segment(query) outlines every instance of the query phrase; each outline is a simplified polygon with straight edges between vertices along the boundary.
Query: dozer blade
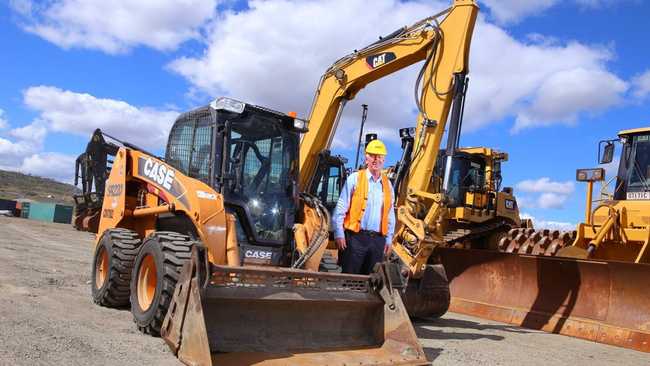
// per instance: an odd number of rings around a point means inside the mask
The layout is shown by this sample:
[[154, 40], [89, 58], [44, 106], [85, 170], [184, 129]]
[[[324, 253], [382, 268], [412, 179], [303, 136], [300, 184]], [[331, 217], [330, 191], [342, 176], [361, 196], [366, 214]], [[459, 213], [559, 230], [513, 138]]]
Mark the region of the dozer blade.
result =
[[650, 265], [621, 262], [513, 254], [489, 251], [440, 248], [437, 253], [445, 267], [450, 282], [451, 300], [450, 311], [461, 313], [517, 325], [642, 351], [650, 353], [650, 269]]
[[162, 336], [180, 360], [187, 365], [422, 365], [428, 363], [398, 293], [391, 288], [389, 279], [381, 273], [366, 276], [323, 273], [300, 270], [259, 267], [234, 267], [211, 265], [207, 261], [204, 249], [194, 247], [191, 261], [184, 266], [169, 309], [162, 326]]
[[562, 257], [582, 259], [586, 259], [590, 256], [587, 250], [573, 245], [570, 245], [559, 250], [556, 255], [558, 257]]

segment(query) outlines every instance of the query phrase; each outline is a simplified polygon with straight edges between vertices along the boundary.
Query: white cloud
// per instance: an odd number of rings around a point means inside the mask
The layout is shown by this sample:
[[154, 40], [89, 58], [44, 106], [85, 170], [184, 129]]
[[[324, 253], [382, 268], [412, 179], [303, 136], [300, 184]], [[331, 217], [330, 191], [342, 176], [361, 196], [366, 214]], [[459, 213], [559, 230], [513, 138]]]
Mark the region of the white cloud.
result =
[[575, 185], [573, 181], [559, 182], [552, 181], [547, 177], [543, 177], [536, 180], [525, 180], [520, 182], [516, 185], [517, 189], [530, 195], [518, 196], [518, 202], [521, 207], [530, 208], [555, 209], [562, 208], [575, 189]]
[[556, 208], [562, 208], [569, 196], [560, 194], [547, 192], [548, 193], [542, 193], [539, 197], [537, 201], [538, 207], [543, 209]]
[[40, 113], [39, 118], [47, 128], [54, 131], [71, 133], [89, 137], [96, 128], [100, 128], [107, 133], [124, 140], [146, 148], [162, 148], [166, 142], [169, 130], [179, 112], [168, 110], [158, 110], [146, 107], [135, 107], [123, 101], [98, 98], [89, 94], [72, 92], [49, 86], [38, 86], [28, 88], [24, 93], [24, 101], [26, 105]]
[[575, 123], [577, 117], [584, 113], [593, 114], [621, 103], [622, 96], [627, 89], [627, 83], [607, 70], [607, 62], [615, 57], [610, 49], [599, 46], [589, 46], [576, 42], [561, 44], [554, 40], [538, 35], [528, 43], [515, 39], [502, 29], [490, 23], [478, 22], [474, 35], [470, 59], [470, 81], [467, 99], [467, 109], [464, 126], [471, 130], [511, 116], [516, 120], [513, 132], [532, 127]]
[[13, 129], [8, 133], [20, 140], [31, 142], [37, 145], [41, 145], [44, 140], [48, 130], [44, 127], [42, 122], [37, 121], [28, 125], [21, 127]]
[[523, 1], [519, 0], [481, 0], [490, 10], [490, 12], [495, 19], [501, 23], [516, 22], [527, 16], [540, 13], [558, 3], [560, 0], [527, 0]]
[[[282, 111], [298, 111], [303, 117], [308, 114], [314, 92], [321, 75], [335, 60], [376, 40], [378, 35], [384, 35], [401, 26], [408, 25], [447, 6], [449, 2], [402, 2], [395, 0], [379, 0], [373, 3], [373, 12], [367, 12], [367, 2], [360, 0], [336, 0], [325, 2], [281, 0], [277, 1], [251, 1], [247, 10], [221, 13], [208, 32], [205, 53], [194, 57], [181, 57], [170, 63], [169, 68], [183, 76], [190, 82], [193, 95], [200, 91], [210, 96], [227, 95]], [[463, 131], [470, 132], [508, 117], [513, 117], [518, 121], [513, 131], [555, 123], [572, 124], [581, 114], [601, 111], [619, 103], [628, 84], [607, 70], [607, 64], [614, 56], [609, 48], [572, 42], [564, 44], [541, 35], [525, 41], [515, 39], [503, 29], [480, 18], [474, 34], [470, 59], [470, 81]], [[360, 125], [361, 103], [369, 104], [368, 128], [387, 132], [384, 138], [397, 140], [397, 128], [415, 125], [416, 114], [412, 93], [420, 63], [367, 86], [346, 107], [334, 141], [339, 146], [351, 146], [353, 131]], [[559, 101], [552, 96], [559, 91], [563, 99]]]
[[161, 50], [172, 50], [188, 39], [199, 38], [201, 26], [214, 15], [217, 0], [141, 0], [137, 1], [125, 0], [102, 1], [98, 0], [54, 0], [42, 3], [25, 0], [14, 0], [9, 3], [16, 13], [21, 15], [24, 29], [66, 49], [74, 47], [96, 49], [113, 54], [127, 51], [131, 48], [142, 45]]
[[0, 169], [18, 170], [24, 158], [41, 150], [47, 131], [38, 121], [23, 127], [13, 129], [9, 131], [9, 135], [13, 137], [13, 140], [0, 137]]
[[586, 112], [593, 114], [603, 111], [611, 107], [621, 104], [622, 100], [622, 95], [627, 89], [627, 83], [610, 73], [603, 70], [591, 70], [576, 68], [572, 70], [560, 71], [552, 75], [541, 83], [534, 101], [526, 108], [518, 114], [513, 131], [516, 132], [528, 127], [549, 125], [557, 123], [573, 124], [577, 119], [579, 113]]
[[[525, 17], [537, 15], [554, 6], [561, 3], [560, 0], [481, 0], [489, 9], [490, 14], [500, 23], [515, 23], [520, 21]], [[599, 8], [605, 5], [615, 4], [617, 0], [573, 0], [576, 4], [583, 8]]]
[[650, 95], [650, 69], [634, 77], [632, 81], [633, 87], [633, 95], [637, 98], [642, 99]]
[[544, 193], [571, 194], [574, 190], [574, 182], [570, 181], [562, 182], [558, 182], [552, 181], [547, 177], [543, 177], [536, 180], [526, 180], [522, 181], [517, 184], [517, 189], [525, 192]]
[[66, 91], [50, 86], [29, 87], [24, 93], [24, 103], [29, 107], [39, 112], [39, 116], [30, 124], [10, 130], [7, 134], [10, 138], [0, 138], [0, 169], [14, 170], [71, 183], [74, 175], [74, 164], [76, 156], [43, 151], [43, 143], [48, 131], [65, 132], [89, 137], [96, 128], [100, 128], [104, 131], [116, 137], [143, 147], [156, 149], [164, 147], [170, 128], [178, 113], [170, 110], [162, 111], [151, 108], [133, 106], [123, 101], [97, 98], [88, 94]]
[[576, 226], [574, 223], [557, 221], [548, 221], [543, 219], [539, 219], [531, 215], [526, 213], [522, 213], [521, 216], [522, 219], [530, 219], [533, 221], [533, 225], [535, 229], [548, 229], [555, 230], [568, 231], [575, 230]]
[[74, 170], [76, 157], [69, 155], [57, 153], [41, 153], [37, 154], [34, 154], [25, 158], [18, 170], [26, 174], [30, 174], [49, 178], [68, 183], [72, 183], [74, 178]]
[[5, 169], [14, 168], [17, 166], [24, 156], [26, 156], [36, 151], [35, 147], [27, 142], [23, 141], [13, 141], [0, 137], [0, 168]]

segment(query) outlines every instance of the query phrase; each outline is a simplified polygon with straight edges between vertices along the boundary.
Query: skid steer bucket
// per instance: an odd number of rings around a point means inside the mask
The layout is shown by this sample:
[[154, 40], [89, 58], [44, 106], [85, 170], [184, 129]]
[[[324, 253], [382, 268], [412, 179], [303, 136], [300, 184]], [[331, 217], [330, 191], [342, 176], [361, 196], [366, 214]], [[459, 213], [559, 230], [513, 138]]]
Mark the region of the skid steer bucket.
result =
[[195, 246], [190, 262], [184, 266], [171, 304], [162, 327], [162, 336], [180, 360], [187, 365], [280, 365], [293, 364], [316, 365], [419, 365], [428, 363], [397, 291], [392, 289], [389, 277], [384, 269], [370, 276], [332, 274], [280, 268], [219, 266], [208, 263], [204, 250]]
[[650, 265], [621, 262], [511, 254], [489, 251], [442, 248], [437, 252], [450, 280], [451, 302], [450, 311], [461, 313], [517, 325], [642, 351], [650, 353]]

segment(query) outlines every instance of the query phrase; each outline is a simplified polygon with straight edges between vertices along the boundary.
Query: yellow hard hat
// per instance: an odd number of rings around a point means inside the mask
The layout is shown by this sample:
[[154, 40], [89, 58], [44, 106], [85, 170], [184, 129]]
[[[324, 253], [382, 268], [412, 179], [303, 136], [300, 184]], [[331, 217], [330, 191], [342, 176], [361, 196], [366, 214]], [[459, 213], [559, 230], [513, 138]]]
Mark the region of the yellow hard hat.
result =
[[386, 155], [387, 155], [387, 150], [383, 142], [377, 139], [376, 139], [369, 142], [366, 147], [365, 152], [369, 154]]

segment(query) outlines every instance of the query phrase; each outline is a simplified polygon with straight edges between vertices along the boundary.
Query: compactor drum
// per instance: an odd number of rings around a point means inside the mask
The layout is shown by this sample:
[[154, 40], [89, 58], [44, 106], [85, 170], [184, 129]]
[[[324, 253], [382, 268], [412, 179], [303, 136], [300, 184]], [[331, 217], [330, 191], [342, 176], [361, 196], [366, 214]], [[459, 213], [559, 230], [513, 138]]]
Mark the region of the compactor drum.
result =
[[319, 200], [296, 191], [299, 136], [305, 131], [304, 122], [288, 115], [222, 97], [209, 105], [181, 115], [171, 130], [164, 160], [124, 141], [116, 153], [106, 185], [93, 270], [92, 290], [94, 301], [103, 306], [124, 307], [130, 304], [135, 323], [145, 333], [162, 336], [182, 362], [193, 365], [257, 363], [264, 364], [394, 364], [417, 365], [427, 361], [399, 295], [402, 284], [398, 269], [388, 264], [380, 265], [371, 276], [346, 275], [317, 271], [332, 266], [325, 254], [329, 227], [329, 214]]
[[[616, 143], [621, 143], [622, 147], [617, 174], [604, 185], [599, 199], [593, 201], [594, 182], [604, 182], [605, 169], [577, 169], [576, 180], [587, 183], [585, 222], [578, 224], [576, 231], [536, 230], [525, 228], [512, 229], [499, 245], [501, 253], [478, 251], [465, 252], [450, 250], [443, 252], [441, 257], [450, 279], [452, 296], [451, 309], [455, 311], [620, 346], [650, 352], [650, 284], [647, 280], [650, 276], [650, 127], [621, 131], [618, 139], [601, 141], [598, 148], [604, 152], [599, 161], [603, 165], [613, 161]], [[491, 287], [484, 281], [488, 278], [495, 280]], [[610, 182], [614, 187], [610, 194], [606, 190]]]

